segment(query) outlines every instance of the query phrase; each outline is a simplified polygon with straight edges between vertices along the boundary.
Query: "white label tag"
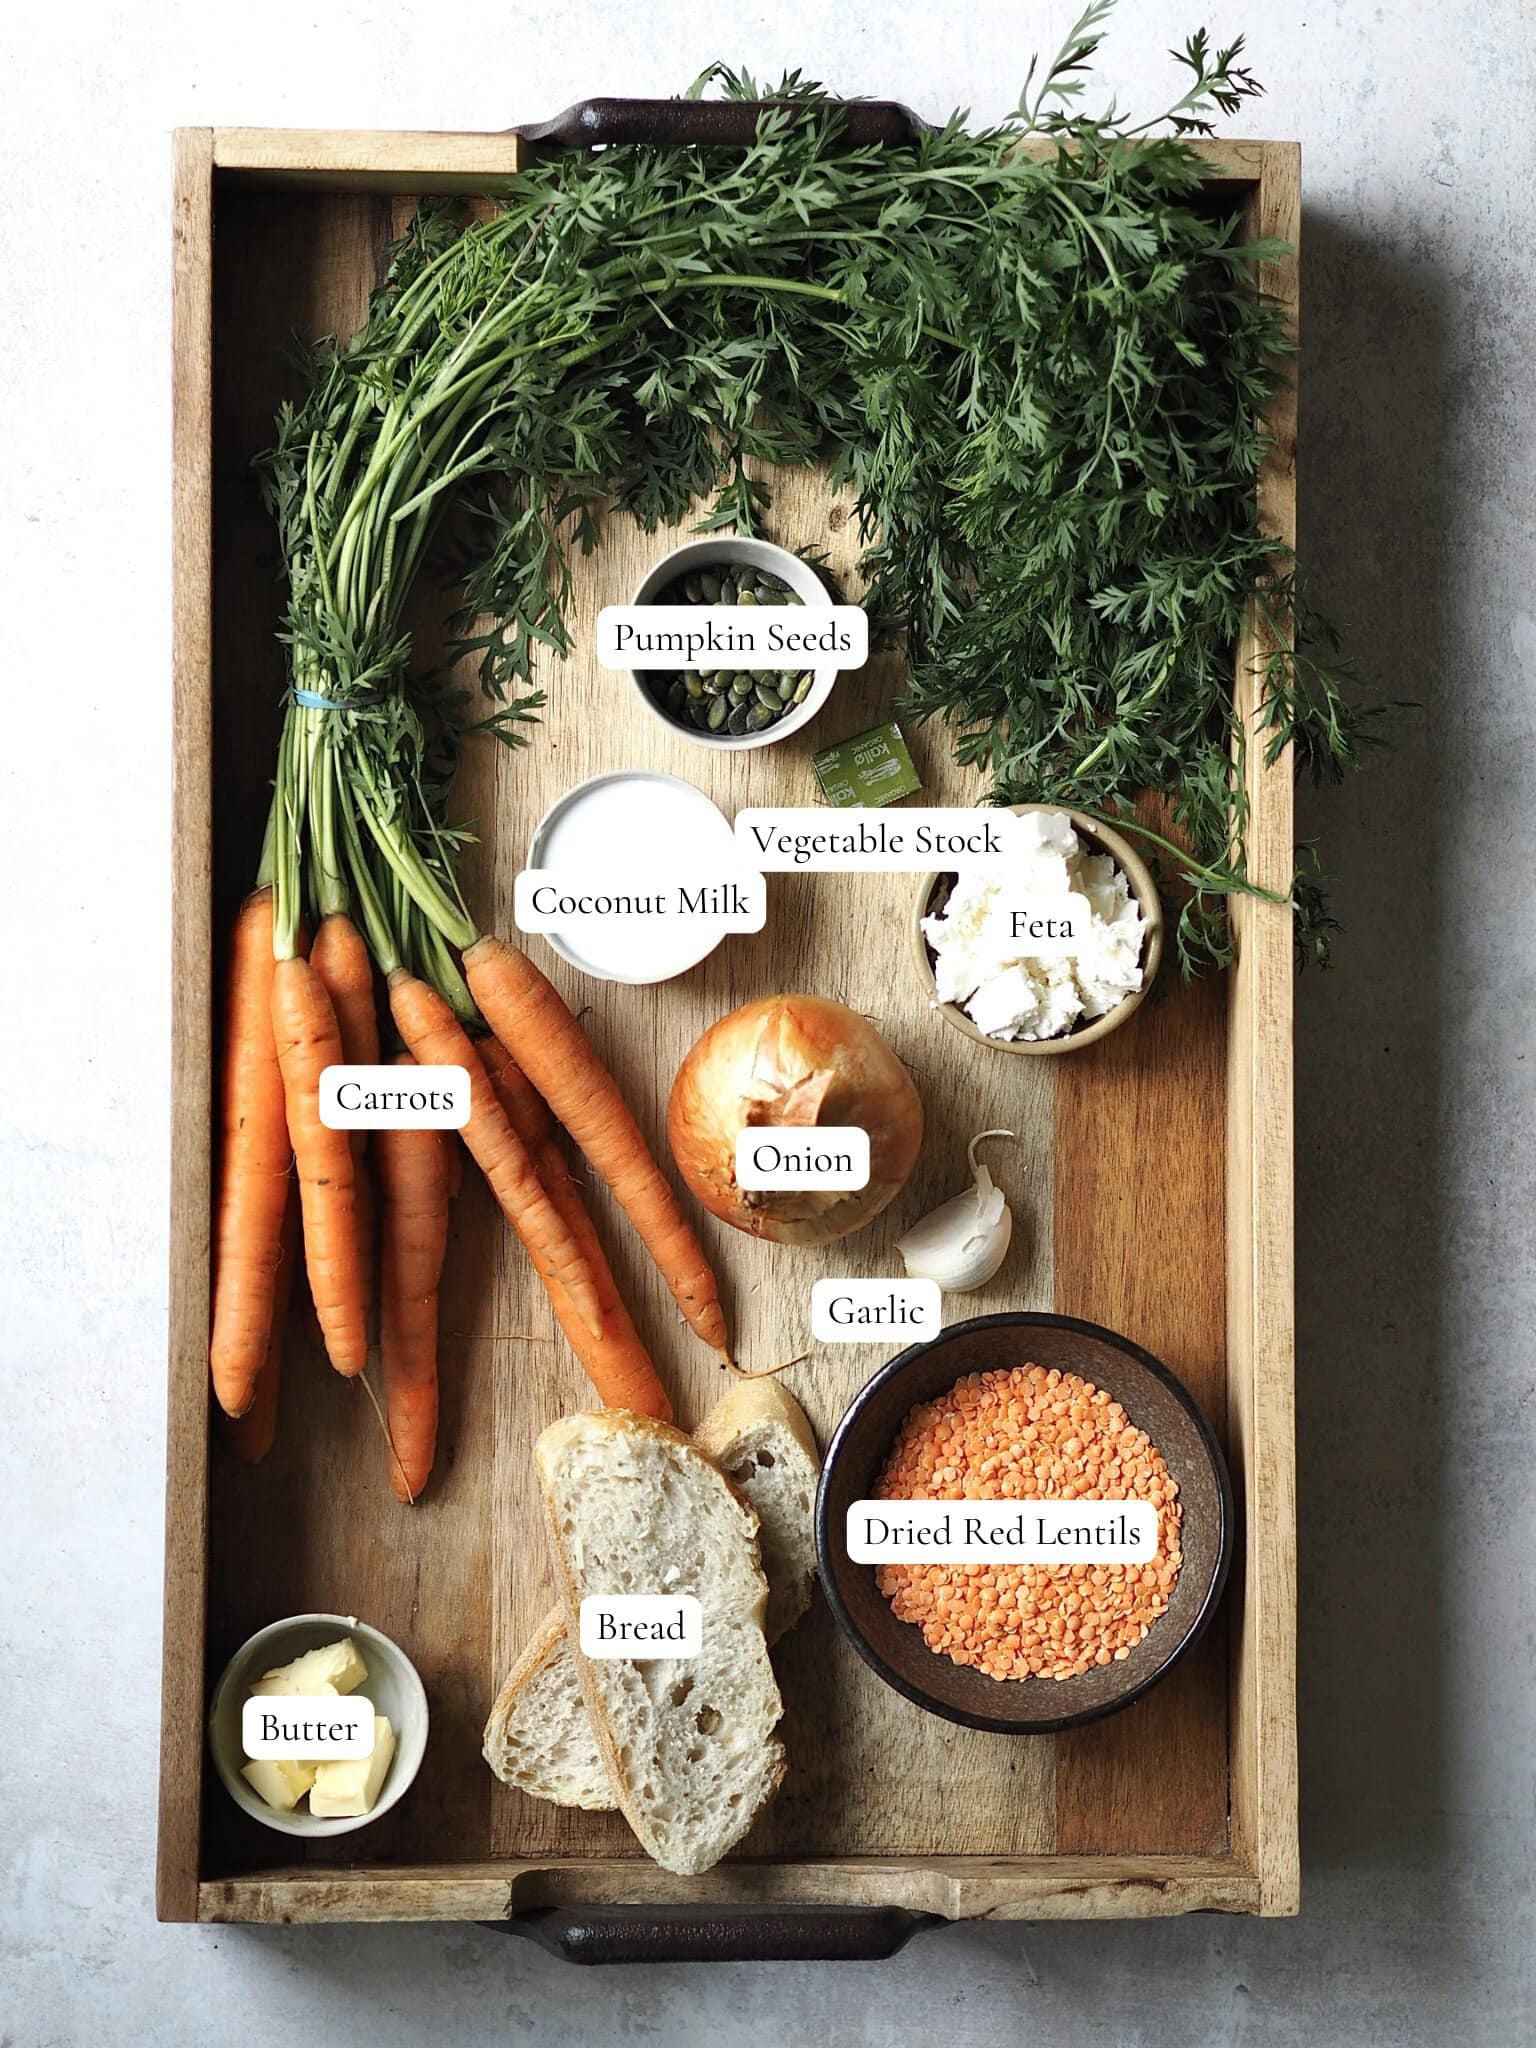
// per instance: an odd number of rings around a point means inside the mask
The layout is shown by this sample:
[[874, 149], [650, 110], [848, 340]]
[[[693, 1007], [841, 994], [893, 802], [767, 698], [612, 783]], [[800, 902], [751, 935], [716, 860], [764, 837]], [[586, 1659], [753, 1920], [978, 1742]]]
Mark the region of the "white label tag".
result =
[[1016, 897], [1005, 891], [989, 913], [989, 927], [1014, 954], [1045, 958], [1071, 950], [1086, 938], [1092, 925], [1092, 906], [1087, 897], [1069, 891], [1055, 897]]
[[242, 1745], [250, 1760], [365, 1759], [373, 1753], [375, 1737], [375, 1710], [371, 1701], [359, 1694], [320, 1697], [296, 1694], [247, 1698], [242, 1709]]
[[578, 947], [583, 932], [611, 929], [619, 921], [638, 930], [681, 931], [703, 935], [761, 931], [766, 924], [767, 895], [764, 875], [749, 869], [726, 867], [688, 876], [653, 875], [631, 863], [625, 870], [578, 874], [570, 870], [524, 869], [514, 881], [514, 922], [525, 933], [557, 933]]
[[846, 1527], [847, 1553], [854, 1563], [1030, 1564], [1068, 1566], [1075, 1564], [1148, 1563], [1157, 1555], [1158, 1511], [1154, 1503], [1138, 1500], [1090, 1501], [966, 1501], [859, 1500], [848, 1509]]
[[579, 1639], [582, 1653], [591, 1658], [623, 1657], [638, 1661], [695, 1657], [702, 1649], [703, 1620], [701, 1603], [694, 1595], [592, 1595], [581, 1601]]
[[468, 1123], [471, 1105], [470, 1074], [457, 1065], [332, 1065], [322, 1072], [319, 1091], [319, 1113], [322, 1124], [328, 1129], [433, 1129], [458, 1130]]
[[870, 1175], [870, 1143], [868, 1133], [860, 1127], [773, 1127], [751, 1127], [740, 1132], [736, 1142], [735, 1165], [737, 1185], [746, 1191], [857, 1191], [867, 1186]]
[[603, 668], [621, 670], [841, 670], [863, 667], [868, 657], [868, 617], [860, 606], [768, 606], [648, 605], [603, 607], [597, 619], [596, 658]]
[[839, 1279], [825, 1278], [814, 1282], [811, 1300], [812, 1333], [818, 1341], [826, 1343], [887, 1343], [892, 1339], [911, 1339], [938, 1334], [942, 1321], [942, 1291], [932, 1279], [895, 1280], [867, 1278]]
[[1012, 853], [1022, 821], [1003, 809], [913, 808], [882, 815], [830, 819], [826, 809], [748, 807], [737, 813], [734, 826], [738, 858], [765, 873], [867, 872], [916, 873], [1005, 864]]

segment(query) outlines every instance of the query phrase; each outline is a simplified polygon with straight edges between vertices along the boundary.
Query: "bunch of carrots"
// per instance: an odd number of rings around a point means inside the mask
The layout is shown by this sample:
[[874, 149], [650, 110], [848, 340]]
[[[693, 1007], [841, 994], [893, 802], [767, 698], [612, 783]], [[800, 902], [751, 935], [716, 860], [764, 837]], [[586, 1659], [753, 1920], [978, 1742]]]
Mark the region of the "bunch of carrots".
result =
[[[260, 464], [284, 562], [289, 683], [268, 825], [255, 884], [233, 931], [226, 1009], [211, 1352], [213, 1387], [243, 1454], [258, 1458], [272, 1442], [283, 1320], [300, 1236], [314, 1309], [331, 1363], [347, 1377], [363, 1375], [375, 1320], [397, 1493], [416, 1498], [432, 1466], [437, 1410], [437, 1299], [456, 1172], [457, 1140], [435, 1132], [331, 1132], [319, 1119], [319, 1079], [329, 1064], [374, 1064], [384, 1044], [401, 1060], [462, 1065], [472, 1077], [472, 1111], [462, 1136], [546, 1287], [562, 1330], [605, 1401], [665, 1417], [671, 1405], [618, 1290], [557, 1137], [562, 1125], [626, 1210], [696, 1333], [727, 1357], [730, 1348], [714, 1275], [628, 1107], [557, 990], [521, 951], [479, 931], [464, 902], [455, 867], [464, 833], [447, 819], [461, 729], [453, 687], [411, 675], [406, 605], [446, 507], [476, 481], [509, 492], [518, 534], [511, 557], [492, 539], [493, 566], [537, 568], [571, 507], [530, 481], [549, 461], [536, 391], [584, 362], [593, 346], [581, 322], [543, 319], [538, 298], [551, 253], [510, 198], [470, 220], [428, 203], [396, 248], [359, 331], [311, 351], [303, 396], [279, 410], [276, 445]], [[549, 608], [514, 600], [480, 645], [482, 682], [503, 707], [478, 723], [514, 747], [540, 696], [505, 699], [534, 641], [561, 653], [570, 644]]]
[[[362, 843], [335, 826], [345, 800], [345, 735], [320, 725], [315, 732], [301, 854], [295, 778], [285, 770], [286, 738], [259, 884], [236, 918], [227, 981], [211, 1353], [213, 1386], [240, 1455], [259, 1460], [273, 1443], [286, 1309], [300, 1240], [316, 1318], [330, 1363], [347, 1378], [365, 1372], [375, 1309], [394, 1491], [407, 1502], [420, 1496], [432, 1468], [437, 1432], [438, 1297], [459, 1157], [454, 1134], [432, 1130], [333, 1131], [320, 1121], [320, 1079], [328, 1066], [379, 1063], [378, 963], [400, 1064], [461, 1065], [471, 1076], [471, 1112], [461, 1137], [527, 1251], [567, 1339], [605, 1402], [669, 1420], [671, 1403], [623, 1300], [557, 1135], [562, 1125], [612, 1188], [698, 1336], [728, 1358], [727, 1329], [713, 1272], [628, 1106], [559, 993], [526, 954], [494, 937], [463, 931], [463, 1017], [437, 986], [404, 964], [379, 863], [349, 868]], [[369, 937], [339, 900], [346, 887], [357, 890]], [[319, 921], [307, 945], [302, 912], [312, 899]], [[318, 812], [311, 801], [319, 777], [329, 792]]]

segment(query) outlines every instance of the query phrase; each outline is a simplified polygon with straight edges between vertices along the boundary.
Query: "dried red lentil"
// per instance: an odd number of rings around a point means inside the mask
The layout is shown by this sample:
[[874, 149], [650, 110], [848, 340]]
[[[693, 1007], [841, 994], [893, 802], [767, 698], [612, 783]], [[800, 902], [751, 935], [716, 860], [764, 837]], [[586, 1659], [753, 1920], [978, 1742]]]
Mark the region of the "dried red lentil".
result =
[[899, 1618], [919, 1626], [931, 1649], [1000, 1679], [1067, 1678], [1127, 1657], [1165, 1608], [1181, 1564], [1179, 1490], [1158, 1450], [1108, 1394], [1076, 1375], [1030, 1365], [966, 1376], [946, 1393], [909, 1411], [874, 1489], [882, 1499], [1144, 1499], [1159, 1508], [1158, 1554], [1149, 1565], [890, 1564], [877, 1567], [877, 1584]]

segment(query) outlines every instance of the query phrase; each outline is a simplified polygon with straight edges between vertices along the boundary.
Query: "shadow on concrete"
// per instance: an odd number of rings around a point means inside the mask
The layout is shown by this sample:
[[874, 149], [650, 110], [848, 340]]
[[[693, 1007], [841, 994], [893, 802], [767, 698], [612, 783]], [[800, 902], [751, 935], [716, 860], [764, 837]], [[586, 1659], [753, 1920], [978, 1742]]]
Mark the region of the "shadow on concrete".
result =
[[1459, 1003], [1453, 986], [1444, 836], [1455, 830], [1458, 744], [1440, 677], [1454, 634], [1440, 568], [1450, 535], [1474, 524], [1453, 486], [1450, 281], [1426, 263], [1327, 216], [1309, 216], [1302, 253], [1301, 552], [1317, 606], [1337, 622], [1373, 696], [1416, 703], [1392, 724], [1392, 749], [1343, 789], [1301, 793], [1299, 831], [1319, 840], [1343, 926], [1333, 972], [1303, 976], [1297, 1006], [1298, 1513], [1301, 1533], [1299, 1664], [1304, 1873], [1435, 1859], [1443, 1801], [1436, 1798], [1454, 1689], [1442, 1522], [1441, 1406], [1454, 1399], [1444, 1327], [1449, 1230], [1441, 1130]]

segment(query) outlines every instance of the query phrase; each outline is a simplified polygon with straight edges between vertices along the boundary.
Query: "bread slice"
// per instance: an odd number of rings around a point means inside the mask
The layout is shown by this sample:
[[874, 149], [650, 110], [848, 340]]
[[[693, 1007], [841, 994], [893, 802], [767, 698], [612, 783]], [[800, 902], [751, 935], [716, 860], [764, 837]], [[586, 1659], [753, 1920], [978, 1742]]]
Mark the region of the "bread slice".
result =
[[648, 1418], [613, 1410], [567, 1417], [546, 1429], [535, 1444], [535, 1463], [546, 1507], [569, 1629], [575, 1629], [582, 1600], [594, 1595], [689, 1593], [703, 1606], [703, 1649], [688, 1659], [573, 1658], [593, 1731], [615, 1798], [645, 1850], [663, 1867], [682, 1876], [707, 1871], [741, 1839], [776, 1790], [784, 1773], [784, 1748], [773, 1732], [783, 1709], [762, 1633], [768, 1589], [758, 1560], [755, 1517], [712, 1462], [682, 1432]]
[[758, 1515], [760, 1556], [770, 1593], [764, 1631], [770, 1645], [798, 1621], [809, 1606], [816, 1569], [814, 1509], [820, 1462], [814, 1437], [800, 1405], [771, 1376], [739, 1379], [705, 1416], [693, 1435], [696, 1445], [713, 1459]]
[[492, 1771], [508, 1786], [557, 1804], [593, 1811], [613, 1810], [617, 1803], [599, 1754], [569, 1646], [564, 1608], [559, 1606], [547, 1614], [512, 1669], [492, 1709], [484, 1734], [483, 1753]]
[[[765, 1636], [770, 1645], [800, 1618], [809, 1604], [816, 1567], [812, 1511], [820, 1467], [814, 1436], [799, 1404], [773, 1378], [739, 1380], [707, 1414], [694, 1433], [694, 1443], [712, 1457], [758, 1515], [760, 1556], [769, 1589]], [[588, 1720], [561, 1607], [548, 1613], [509, 1674], [493, 1706], [485, 1729], [484, 1755], [501, 1781], [534, 1797], [590, 1811], [614, 1810], [617, 1804]]]

